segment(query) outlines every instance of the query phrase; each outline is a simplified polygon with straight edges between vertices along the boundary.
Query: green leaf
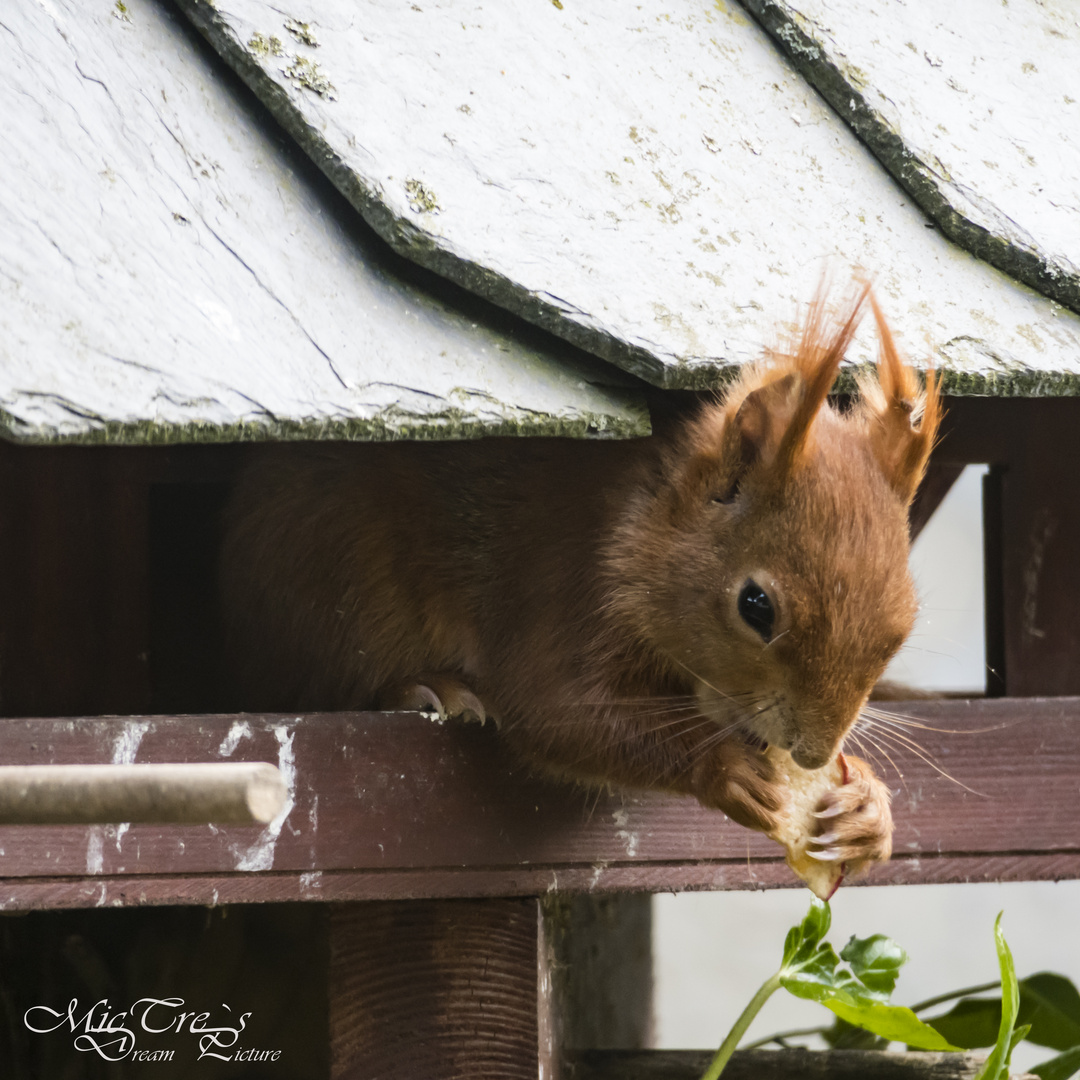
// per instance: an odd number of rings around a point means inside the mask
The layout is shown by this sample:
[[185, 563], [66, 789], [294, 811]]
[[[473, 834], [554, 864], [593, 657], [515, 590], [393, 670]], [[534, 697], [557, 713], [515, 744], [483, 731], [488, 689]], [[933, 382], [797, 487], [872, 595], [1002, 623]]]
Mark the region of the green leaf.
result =
[[838, 997], [821, 1002], [838, 1016], [849, 1023], [859, 1026], [887, 1040], [902, 1042], [919, 1049], [949, 1051], [958, 1049], [932, 1028], [922, 1022], [910, 1009], [873, 1000], [850, 1003]]
[[1028, 1036], [1031, 1025], [1025, 1025], [1017, 1026], [1012, 1035], [1009, 1046], [1008, 1056], [1006, 1060], [1006, 1064], [1011, 1063], [1011, 1055], [1016, 1046]]
[[779, 974], [780, 984], [795, 996], [819, 1002], [845, 1021], [885, 1039], [902, 1041], [922, 1049], [949, 1050], [957, 1049], [936, 1031], [921, 1022], [910, 1009], [889, 1005], [887, 999], [906, 954], [899, 946], [881, 934], [867, 939], [852, 939], [845, 948], [845, 954], [861, 978], [840, 965], [840, 959], [830, 944], [821, 940], [831, 925], [828, 904], [814, 899], [806, 920], [789, 932], [785, 945], [784, 963]]
[[1080, 1044], [1028, 1070], [1030, 1072], [1044, 1080], [1066, 1080], [1080, 1071]]
[[849, 964], [854, 975], [871, 991], [883, 1000], [887, 1000], [895, 987], [900, 967], [909, 960], [906, 951], [894, 941], [884, 935], [877, 934], [867, 938], [857, 938], [853, 935], [839, 956]]
[[1020, 998], [1018, 1022], [1031, 1024], [1028, 1041], [1062, 1051], [1080, 1045], [1080, 993], [1070, 979], [1059, 974], [1042, 971], [1023, 980], [1019, 984]]
[[[1056, 973], [1042, 972], [1020, 981], [1017, 1023], [1031, 1025], [1027, 1041], [1062, 1051], [1080, 1044], [1080, 994], [1069, 979]], [[952, 1043], [967, 1049], [993, 1045], [1000, 1031], [1001, 1015], [1001, 998], [980, 999], [966, 998], [959, 1001], [950, 1012], [926, 1021]]]
[[801, 949], [792, 962], [780, 971], [781, 985], [795, 996], [811, 1000], [819, 1001], [842, 992], [868, 994], [865, 988], [844, 968], [838, 968], [839, 958], [830, 943], [821, 943], [808, 955], [802, 955]]
[[864, 1029], [851, 1024], [837, 1016], [830, 1027], [822, 1031], [822, 1037], [829, 1046], [834, 1049], [886, 1049], [888, 1041]]
[[862, 989], [850, 972], [842, 968], [838, 972], [839, 958], [831, 944], [822, 940], [832, 924], [829, 904], [814, 897], [807, 915], [800, 924], [790, 930], [785, 941], [784, 958], [778, 975], [783, 986], [796, 996], [816, 1000], [850, 986]]
[[838, 958], [830, 945], [824, 943], [798, 967], [793, 966], [780, 974], [781, 985], [795, 996], [816, 1001], [833, 1011], [841, 1019], [885, 1039], [901, 1041], [918, 1048], [932, 1050], [953, 1050], [958, 1049], [939, 1033], [924, 1023], [909, 1009], [882, 1002], [878, 993], [869, 989], [844, 968], [837, 969]]
[[995, 924], [994, 932], [1002, 985], [1002, 1008], [997, 1041], [986, 1061], [975, 1076], [974, 1080], [1007, 1080], [1009, 1062], [1014, 1044], [1014, 1032], [1019, 1006], [1019, 988], [1012, 956], [1001, 929], [1002, 912], [998, 914]]
[[952, 1043], [964, 1049], [978, 1048], [992, 1045], [996, 1042], [1001, 1022], [1001, 998], [984, 999], [966, 998], [958, 1002], [949, 1012], [925, 1021]]
[[820, 900], [815, 897], [807, 914], [799, 925], [789, 931], [786, 938], [781, 969], [800, 963], [811, 957], [831, 926], [831, 913], [828, 903]]

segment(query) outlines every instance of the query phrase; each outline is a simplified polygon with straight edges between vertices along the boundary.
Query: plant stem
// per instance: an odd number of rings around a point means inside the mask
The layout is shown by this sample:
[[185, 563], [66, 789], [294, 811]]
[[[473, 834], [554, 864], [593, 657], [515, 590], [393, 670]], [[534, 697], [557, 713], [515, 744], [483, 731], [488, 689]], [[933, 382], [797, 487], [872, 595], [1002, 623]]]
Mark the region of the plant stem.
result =
[[781, 972], [777, 972], [762, 985], [737, 1020], [721, 1045], [701, 1080], [717, 1080], [749, 1026], [770, 996], [781, 987]]
[[912, 1011], [917, 1013], [924, 1010], [945, 1002], [970, 995], [981, 993], [1001, 988], [1001, 981], [993, 981], [981, 985], [970, 987], [940, 995], [911, 1006]]
[[742, 1049], [754, 1049], [762, 1047], [774, 1042], [779, 1042], [790, 1038], [823, 1035], [829, 1031], [829, 1027], [821, 1026], [812, 1028], [799, 1029], [786, 1031], [746, 1044]]

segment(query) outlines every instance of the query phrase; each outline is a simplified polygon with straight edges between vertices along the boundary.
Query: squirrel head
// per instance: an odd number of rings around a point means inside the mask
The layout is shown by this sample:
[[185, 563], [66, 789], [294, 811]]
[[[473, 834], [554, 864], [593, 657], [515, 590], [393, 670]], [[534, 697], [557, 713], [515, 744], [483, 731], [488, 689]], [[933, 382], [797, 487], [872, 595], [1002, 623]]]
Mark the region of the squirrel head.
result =
[[[834, 757], [883, 670], [911, 631], [918, 605], [909, 570], [908, 509], [922, 476], [941, 420], [941, 399], [932, 372], [922, 388], [915, 372], [901, 361], [879, 306], [866, 285], [841, 317], [830, 317], [820, 291], [796, 344], [745, 370], [720, 401], [705, 407], [673, 440], [653, 484], [627, 510], [609, 562], [615, 585], [613, 607], [660, 657], [692, 682], [704, 712], [722, 727], [737, 726], [756, 738], [784, 747], [803, 768], [819, 768]], [[876, 375], [859, 378], [859, 400], [843, 412], [826, 399], [868, 298], [876, 320], [881, 349]]]

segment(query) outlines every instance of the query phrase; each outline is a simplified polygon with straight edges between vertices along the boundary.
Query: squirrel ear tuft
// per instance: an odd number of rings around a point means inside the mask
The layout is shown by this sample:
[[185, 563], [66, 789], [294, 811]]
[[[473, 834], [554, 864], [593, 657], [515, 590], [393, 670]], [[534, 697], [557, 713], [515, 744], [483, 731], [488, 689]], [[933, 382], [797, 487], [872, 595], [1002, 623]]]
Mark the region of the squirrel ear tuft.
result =
[[835, 380], [839, 367], [860, 320], [869, 288], [863, 285], [844, 314], [833, 321], [826, 309], [826, 287], [823, 281], [816, 295], [798, 341], [793, 350], [773, 354], [772, 371], [786, 372], [747, 394], [735, 416], [735, 427], [740, 431], [743, 463], [748, 466], [758, 461], [769, 469], [771, 481], [781, 485], [810, 447], [813, 424]]
[[804, 396], [804, 381], [798, 373], [793, 372], [768, 382], [747, 394], [734, 416], [734, 426], [739, 436], [739, 456], [744, 468], [760, 463], [773, 464]]
[[682, 476], [679, 488], [689, 505], [696, 505], [705, 495], [726, 502], [737, 493], [744, 477], [752, 469], [770, 470], [804, 396], [803, 379], [797, 371], [775, 377], [747, 393], [737, 405], [733, 402], [706, 409], [688, 428], [689, 444], [685, 462], [680, 469]]
[[806, 384], [802, 399], [791, 421], [778, 455], [779, 475], [785, 475], [794, 467], [809, 445], [812, 425], [834, 382], [843, 358], [861, 320], [866, 299], [870, 291], [869, 283], [863, 283], [854, 297], [845, 317], [837, 318], [831, 335], [826, 334], [826, 283], [823, 279], [811, 307], [794, 360]]
[[937, 379], [932, 371], [927, 372], [924, 389], [920, 387], [915, 370], [902, 362], [889, 327], [875, 297], [871, 294], [870, 299], [877, 327], [880, 345], [876, 383], [871, 379], [860, 379], [862, 409], [869, 423], [871, 446], [876, 459], [888, 482], [906, 504], [910, 504], [923, 477], [930, 454], [935, 442], [943, 412]]

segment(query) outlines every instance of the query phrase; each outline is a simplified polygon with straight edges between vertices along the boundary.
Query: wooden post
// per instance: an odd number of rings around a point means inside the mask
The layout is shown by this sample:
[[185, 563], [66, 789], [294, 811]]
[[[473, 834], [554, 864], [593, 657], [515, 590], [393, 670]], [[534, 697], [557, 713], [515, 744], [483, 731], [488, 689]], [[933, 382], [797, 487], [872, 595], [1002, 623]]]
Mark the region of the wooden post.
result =
[[1001, 497], [1001, 558], [1004, 643], [1005, 691], [1010, 696], [1063, 695], [1080, 693], [1080, 511], [1080, 405], [1073, 400], [1031, 401], [1031, 419], [1021, 427], [1019, 452], [1003, 471]]
[[1011, 400], [974, 398], [949, 400], [945, 433], [935, 457], [940, 464], [985, 463], [992, 466], [984, 490], [987, 622], [987, 663], [994, 671], [987, 682], [990, 694], [1019, 697], [1080, 694], [1080, 558], [1080, 402], [1076, 398]]
[[538, 1009], [538, 912], [536, 899], [495, 899], [379, 902], [332, 905], [330, 915], [329, 1013], [332, 1080], [536, 1080], [540, 1073]]
[[554, 1015], [555, 1042], [563, 1051], [590, 1050], [641, 1050], [650, 1044], [652, 1032], [652, 918], [651, 895], [643, 893], [620, 893], [599, 896], [587, 893], [566, 896], [554, 894], [542, 902], [552, 960], [552, 1011]]
[[0, 443], [0, 672], [0, 716], [58, 716], [145, 712], [150, 702], [148, 613], [147, 497], [150, 457], [146, 451], [103, 447], [20, 447]]

